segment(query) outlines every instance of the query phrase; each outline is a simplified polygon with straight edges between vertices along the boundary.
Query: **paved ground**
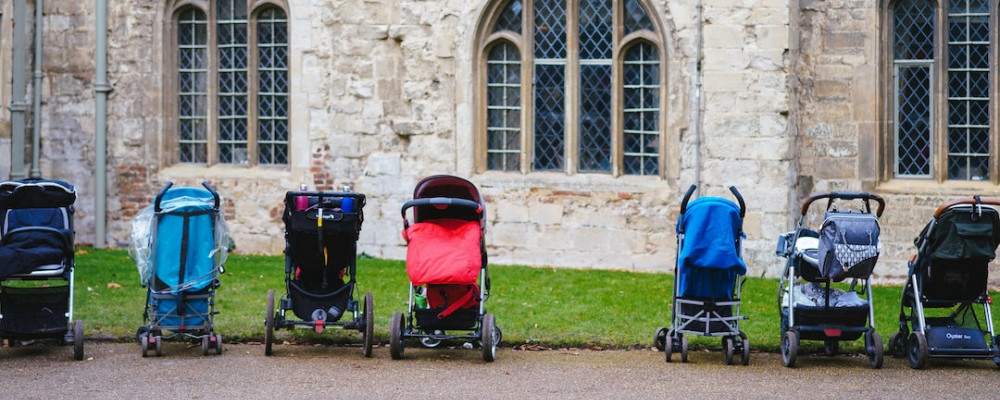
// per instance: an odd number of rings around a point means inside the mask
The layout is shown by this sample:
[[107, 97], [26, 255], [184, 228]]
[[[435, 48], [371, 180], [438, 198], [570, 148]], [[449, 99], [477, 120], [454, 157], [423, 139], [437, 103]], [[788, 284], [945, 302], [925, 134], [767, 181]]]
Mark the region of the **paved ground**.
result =
[[428, 399], [432, 398], [575, 399], [710, 398], [778, 398], [801, 399], [886, 398], [982, 399], [997, 398], [1000, 372], [991, 361], [932, 361], [927, 370], [911, 370], [903, 360], [888, 358], [882, 370], [870, 370], [866, 358], [842, 356], [830, 358], [820, 355], [800, 356], [797, 369], [783, 368], [778, 355], [753, 353], [750, 366], [724, 366], [719, 351], [694, 351], [689, 363], [664, 363], [663, 353], [651, 351], [548, 351], [534, 352], [500, 349], [496, 363], [483, 363], [477, 350], [407, 348], [405, 360], [391, 361], [387, 347], [376, 348], [372, 359], [365, 359], [359, 347], [276, 346], [274, 357], [264, 357], [261, 345], [227, 345], [223, 356], [201, 356], [199, 348], [180, 343], [166, 343], [162, 358], [141, 358], [137, 344], [86, 342], [86, 361], [72, 361], [70, 347], [36, 346], [0, 349], [0, 396], [7, 399], [117, 398], [188, 399], [291, 398]]

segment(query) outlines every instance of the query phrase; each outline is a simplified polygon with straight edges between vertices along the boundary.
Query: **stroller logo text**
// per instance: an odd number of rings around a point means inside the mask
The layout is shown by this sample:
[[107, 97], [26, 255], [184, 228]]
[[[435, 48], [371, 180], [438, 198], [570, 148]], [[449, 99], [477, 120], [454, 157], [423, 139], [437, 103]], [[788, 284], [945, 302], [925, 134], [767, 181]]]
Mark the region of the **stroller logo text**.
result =
[[955, 340], [967, 340], [971, 339], [971, 337], [967, 335], [963, 334], [957, 334], [947, 333], [946, 336], [948, 339]]

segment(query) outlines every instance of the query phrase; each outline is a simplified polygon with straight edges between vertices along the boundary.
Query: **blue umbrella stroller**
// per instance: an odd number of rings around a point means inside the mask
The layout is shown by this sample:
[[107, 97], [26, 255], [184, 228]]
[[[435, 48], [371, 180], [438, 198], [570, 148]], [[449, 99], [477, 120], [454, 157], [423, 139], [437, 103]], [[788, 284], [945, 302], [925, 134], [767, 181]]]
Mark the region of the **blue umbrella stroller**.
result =
[[74, 346], [74, 359], [83, 360], [83, 321], [73, 319], [74, 255], [73, 205], [76, 199], [75, 188], [68, 183], [54, 180], [28, 179], [0, 183], [0, 338], [11, 339], [10, 346], [19, 345], [21, 340], [57, 340]]
[[133, 221], [132, 254], [139, 270], [142, 283], [147, 289], [144, 324], [136, 331], [143, 358], [152, 348], [159, 357], [163, 340], [177, 337], [201, 342], [202, 355], [208, 355], [211, 348], [217, 354], [222, 354], [222, 336], [214, 332], [214, 298], [229, 246], [228, 230], [220, 208], [220, 197], [216, 190], [206, 182], [201, 183], [205, 189], [190, 187], [173, 188], [171, 182], [164, 186], [156, 197], [152, 209], [144, 209]]
[[[898, 357], [906, 355], [911, 368], [919, 369], [924, 367], [928, 358], [962, 358], [991, 360], [1000, 368], [1000, 335], [994, 336], [993, 318], [990, 308], [992, 301], [987, 289], [989, 263], [994, 259], [1000, 239], [1000, 199], [975, 197], [954, 200], [939, 207], [930, 221], [915, 240], [918, 252], [909, 263], [908, 278], [902, 292], [899, 319], [899, 330], [891, 335], [889, 341], [889, 353]], [[977, 307], [982, 307], [982, 315], [976, 312]]]
[[[787, 259], [784, 271], [779, 282], [778, 301], [780, 320], [782, 361], [785, 367], [794, 367], [802, 339], [823, 341], [825, 353], [832, 356], [838, 352], [839, 341], [852, 341], [864, 336], [865, 352], [873, 369], [881, 368], [883, 360], [883, 343], [875, 328], [870, 277], [879, 255], [880, 249], [878, 218], [884, 209], [884, 200], [878, 195], [866, 193], [834, 192], [814, 194], [804, 200], [795, 230], [779, 236], [776, 254]], [[819, 232], [803, 227], [811, 203], [827, 199], [826, 212]], [[833, 206], [837, 200], [864, 204], [860, 210], [839, 209]], [[831, 285], [849, 279], [851, 283], [845, 290]], [[862, 294], [855, 290], [859, 281], [863, 281]], [[871, 204], [874, 200], [879, 207], [873, 214]]]
[[665, 351], [666, 362], [670, 362], [673, 352], [681, 352], [681, 362], [687, 362], [688, 355], [687, 334], [715, 337], [721, 337], [726, 363], [732, 365], [734, 354], [740, 353], [743, 366], [749, 363], [750, 344], [746, 334], [739, 329], [740, 321], [749, 318], [741, 313], [741, 290], [747, 268], [741, 257], [742, 225], [745, 209], [743, 198], [735, 187], [728, 188], [739, 202], [739, 206], [726, 199], [715, 197], [701, 197], [687, 204], [697, 186], [691, 185], [683, 198], [676, 229], [678, 237], [678, 254], [675, 267], [674, 292], [670, 329], [660, 327], [655, 331], [654, 340], [657, 349]]

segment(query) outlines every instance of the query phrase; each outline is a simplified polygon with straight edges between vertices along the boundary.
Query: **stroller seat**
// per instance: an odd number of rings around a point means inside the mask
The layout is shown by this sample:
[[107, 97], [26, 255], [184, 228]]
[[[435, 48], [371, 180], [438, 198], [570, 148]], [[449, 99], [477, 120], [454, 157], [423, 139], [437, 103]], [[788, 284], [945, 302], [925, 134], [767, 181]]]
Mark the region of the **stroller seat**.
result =
[[[475, 283], [482, 264], [482, 257], [480, 247], [482, 231], [478, 222], [452, 218], [443, 218], [430, 220], [413, 224], [404, 231], [404, 235], [409, 241], [407, 252], [407, 272], [414, 285], [432, 284], [458, 284]], [[441, 266], [448, 266], [447, 270]]]
[[819, 268], [819, 249], [818, 251], [819, 242], [818, 238], [805, 236], [798, 238], [795, 244], [795, 250], [799, 255], [803, 261], [807, 262], [815, 268]]

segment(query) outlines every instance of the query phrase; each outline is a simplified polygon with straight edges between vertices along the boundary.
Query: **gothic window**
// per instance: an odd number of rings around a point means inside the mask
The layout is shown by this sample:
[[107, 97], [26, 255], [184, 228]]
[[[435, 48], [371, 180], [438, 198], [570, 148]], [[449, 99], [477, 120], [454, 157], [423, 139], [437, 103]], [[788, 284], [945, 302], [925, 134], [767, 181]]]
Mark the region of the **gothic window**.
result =
[[496, 2], [484, 29], [488, 34], [480, 42], [482, 63], [479, 123], [480, 139], [478, 164], [480, 170], [648, 175], [662, 175], [662, 141], [661, 126], [664, 71], [661, 67], [662, 44], [648, 7], [641, 0], [510, 0]]
[[978, 181], [995, 180], [995, 153], [991, 130], [991, 101], [997, 94], [991, 86], [991, 14], [997, 12], [988, 0], [951, 0], [938, 3], [928, 0], [902, 0], [892, 4], [889, 14], [891, 18], [892, 100], [891, 120], [894, 148], [893, 176], [899, 178]]
[[176, 90], [176, 138], [174, 150], [176, 155], [167, 158], [182, 163], [248, 165], [288, 165], [289, 110], [288, 59], [288, 25], [285, 10], [274, 3], [258, 2], [247, 0], [184, 1], [173, 14], [174, 41], [171, 47], [175, 54], [167, 59], [175, 60], [176, 86], [168, 89]]

